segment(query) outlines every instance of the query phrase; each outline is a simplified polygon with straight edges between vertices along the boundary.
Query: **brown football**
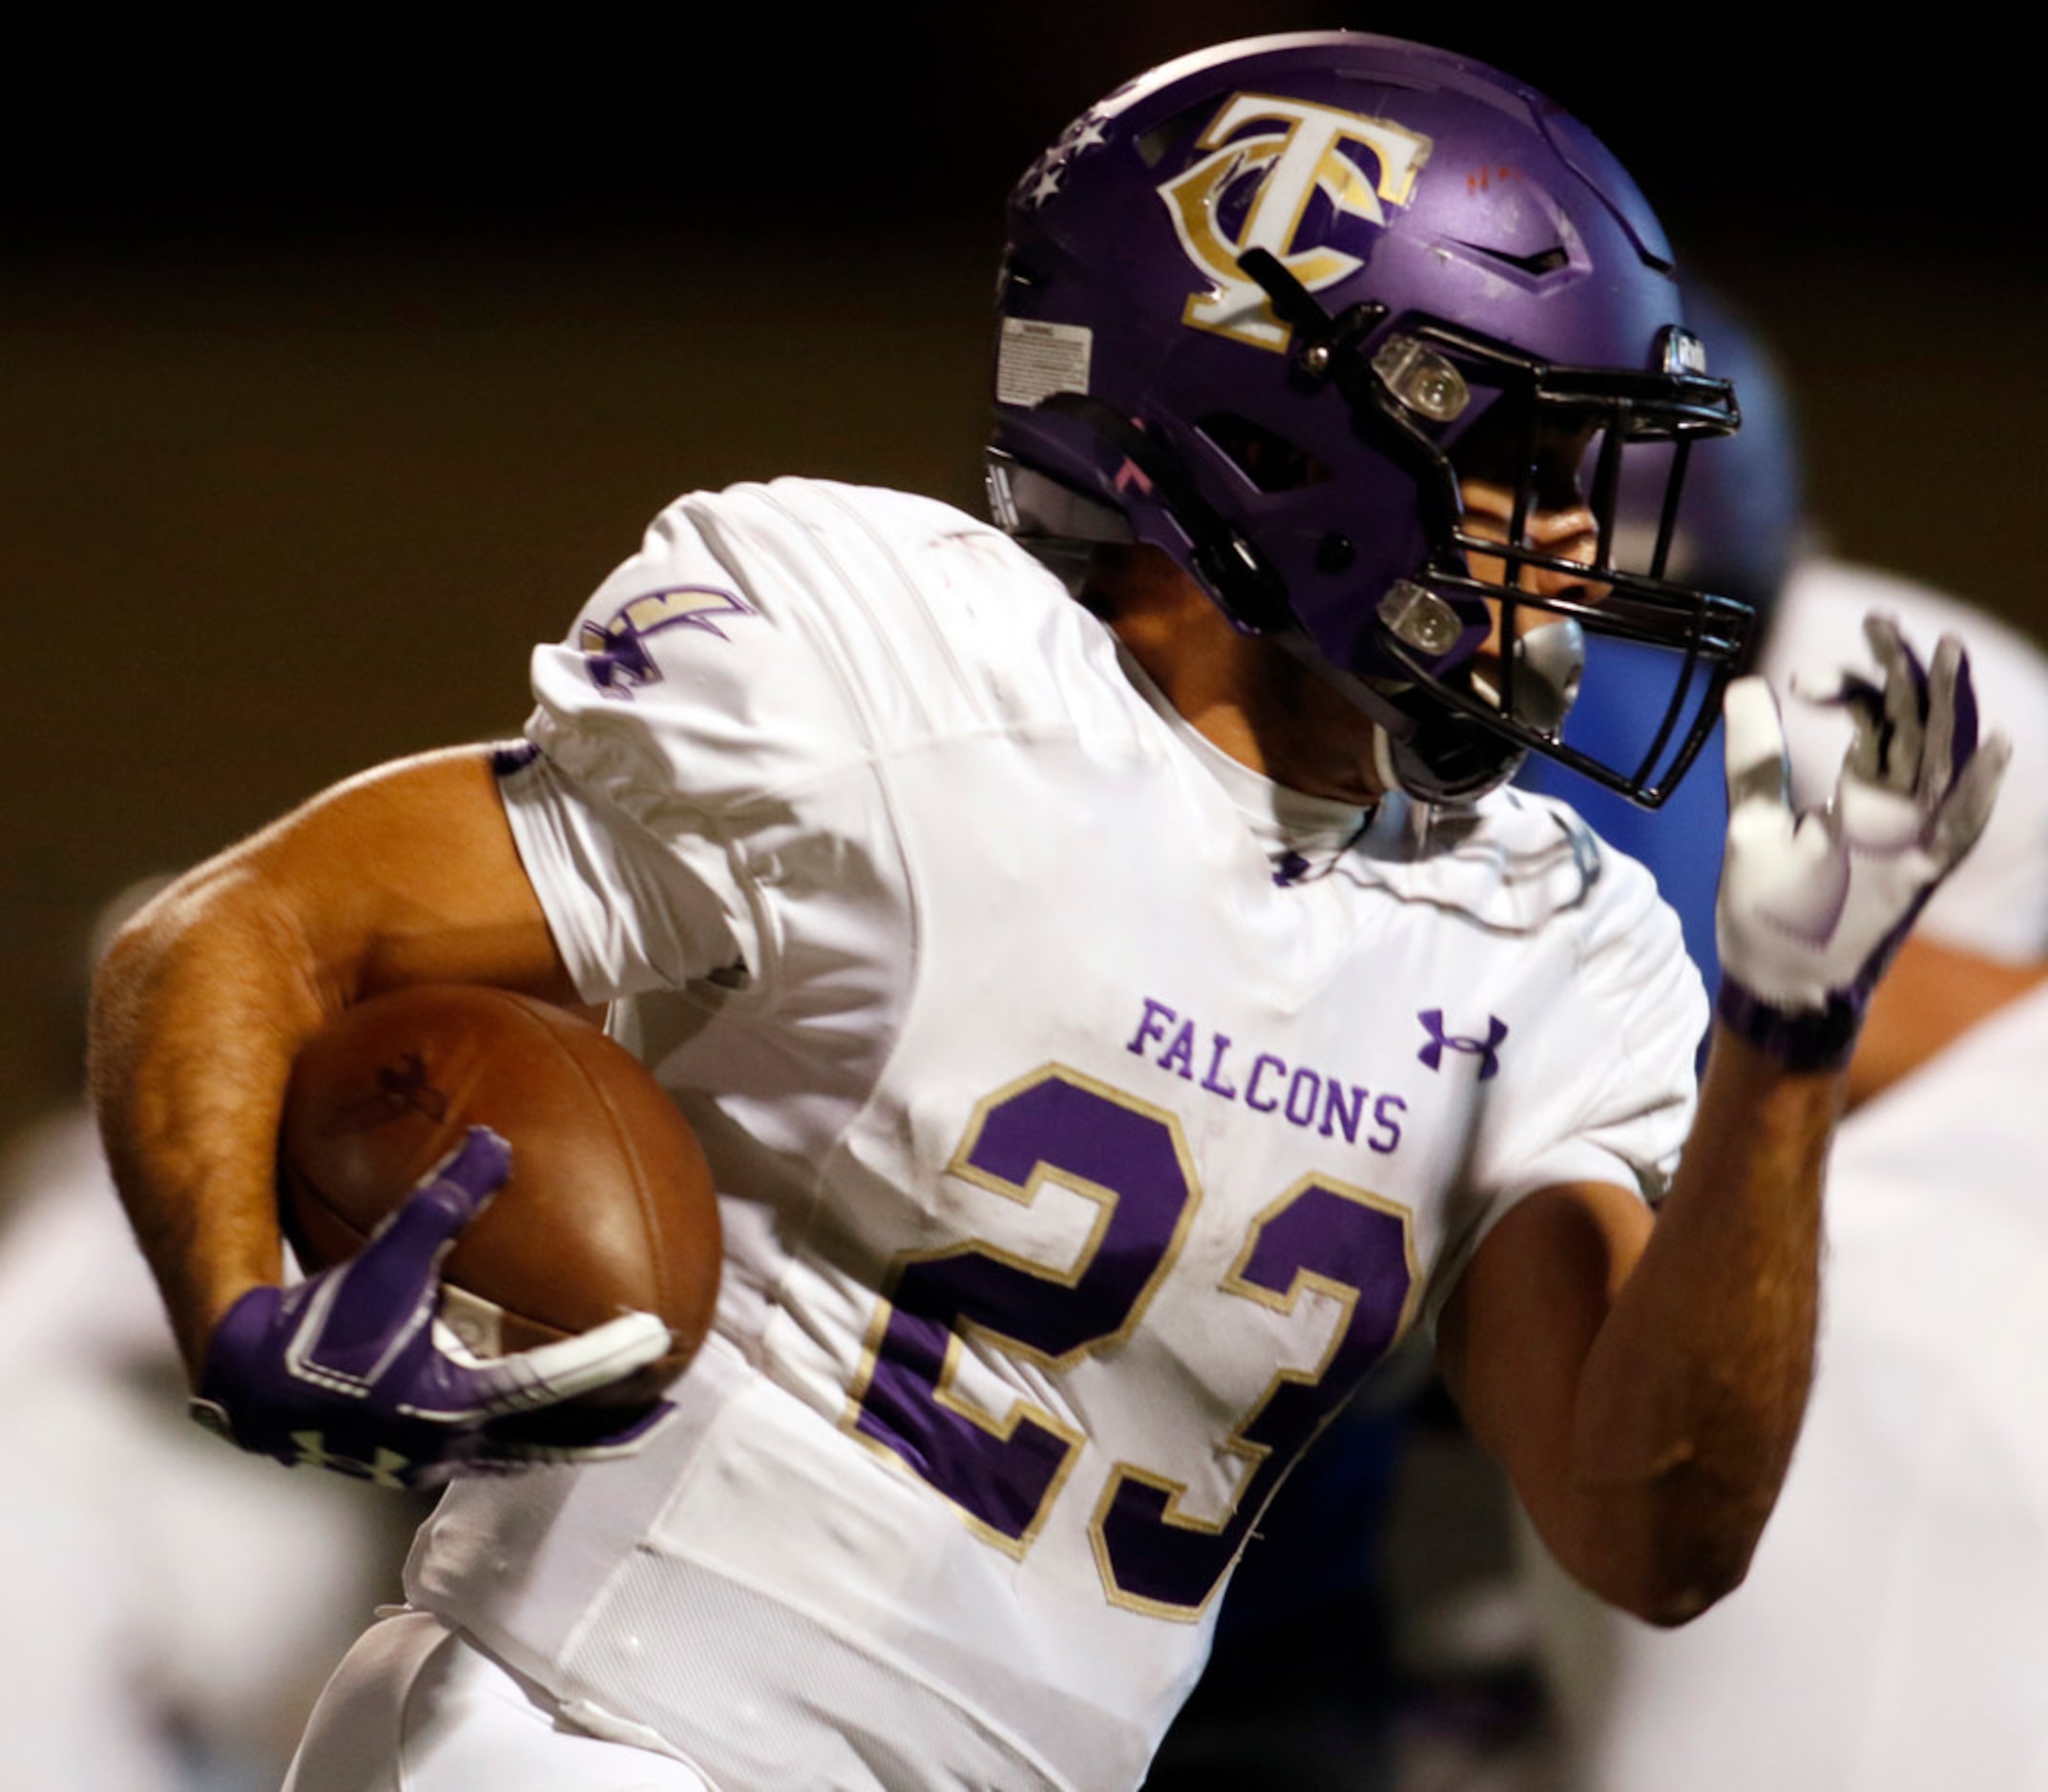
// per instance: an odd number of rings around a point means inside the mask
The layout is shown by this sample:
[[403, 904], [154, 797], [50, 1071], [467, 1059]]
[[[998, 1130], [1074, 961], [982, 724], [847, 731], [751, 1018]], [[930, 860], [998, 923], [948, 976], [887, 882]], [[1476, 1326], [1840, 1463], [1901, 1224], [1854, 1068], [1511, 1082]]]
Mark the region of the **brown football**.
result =
[[437, 984], [390, 992], [350, 1008], [307, 1043], [295, 1062], [280, 1133], [280, 1215], [294, 1250], [308, 1272], [353, 1254], [386, 1215], [478, 1123], [500, 1133], [513, 1148], [510, 1178], [462, 1234], [443, 1267], [443, 1318], [478, 1354], [498, 1355], [586, 1330], [630, 1308], [657, 1314], [672, 1329], [672, 1352], [636, 1377], [577, 1403], [643, 1407], [686, 1365], [711, 1323], [720, 1266], [720, 1222], [711, 1176], [693, 1131], [649, 1071], [598, 1029], [560, 1009], [504, 990]]

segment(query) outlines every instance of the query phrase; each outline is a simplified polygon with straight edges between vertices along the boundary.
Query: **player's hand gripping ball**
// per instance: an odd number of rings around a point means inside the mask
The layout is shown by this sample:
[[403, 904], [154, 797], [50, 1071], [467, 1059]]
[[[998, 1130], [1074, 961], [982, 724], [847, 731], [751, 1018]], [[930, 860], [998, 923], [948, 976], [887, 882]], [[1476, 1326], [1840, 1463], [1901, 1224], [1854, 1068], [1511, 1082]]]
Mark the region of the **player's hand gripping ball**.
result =
[[708, 1170], [692, 1132], [650, 1073], [600, 1031], [554, 1008], [503, 991], [454, 986], [402, 990], [352, 1008], [305, 1046], [295, 1067], [279, 1144], [281, 1217], [309, 1279], [292, 1289], [252, 1289], [216, 1328], [196, 1409], [247, 1448], [404, 1485], [431, 1485], [461, 1466], [502, 1469], [617, 1454], [636, 1447], [667, 1408], [659, 1394], [699, 1346], [712, 1317], [720, 1259], [717, 1207]]
[[1795, 1070], [1839, 1068], [1851, 1055], [1870, 997], [1927, 899], [1976, 841], [1988, 818], [2011, 748], [1998, 733], [1981, 740], [1968, 657], [1956, 639], [1944, 636], [1927, 668], [1890, 618], [1872, 614], [1864, 625], [1883, 683], [1846, 674], [1814, 699], [1845, 707], [1855, 729], [1832, 800], [1823, 809], [1796, 816], [1790, 803], [1783, 730], [1775, 699], [1763, 679], [1748, 677], [1730, 685], [1725, 701], [1729, 823], [1717, 911], [1717, 944], [1724, 973], [1716, 1010], [1724, 1023]]

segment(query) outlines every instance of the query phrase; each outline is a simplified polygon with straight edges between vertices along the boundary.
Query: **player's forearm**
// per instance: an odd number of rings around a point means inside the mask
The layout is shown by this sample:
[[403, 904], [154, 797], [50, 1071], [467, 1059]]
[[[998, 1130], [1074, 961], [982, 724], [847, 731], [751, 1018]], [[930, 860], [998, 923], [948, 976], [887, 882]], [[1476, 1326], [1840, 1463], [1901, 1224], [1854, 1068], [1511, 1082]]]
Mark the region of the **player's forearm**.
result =
[[1718, 1031], [1696, 1122], [1678, 1177], [1645, 1246], [1587, 1354], [1574, 1416], [1573, 1448], [1583, 1545], [1599, 1552], [1598, 1574], [1614, 1575], [1631, 1608], [1660, 1622], [1688, 1618], [1740, 1581], [1781, 1486], [1806, 1408], [1818, 1312], [1821, 1189], [1828, 1144], [1842, 1097], [1842, 1079], [1833, 1073], [1788, 1073], [1757, 1049]]
[[293, 1055], [329, 1011], [303, 938], [287, 910], [266, 897], [260, 879], [246, 865], [231, 859], [187, 878], [123, 932], [100, 969], [92, 1008], [91, 1086], [115, 1181], [166, 1302], [181, 1353], [195, 1381], [215, 1321], [250, 1285], [281, 1279], [282, 1260], [273, 1189], [276, 1125]]
[[1882, 681], [1844, 673], [1835, 692], [1854, 728], [1831, 801], [1820, 811], [1795, 812], [1777, 701], [1760, 678], [1731, 684], [1724, 708], [1729, 821], [1715, 918], [1723, 984], [1712, 1059], [1677, 1185], [1571, 1373], [1563, 1472], [1551, 1444], [1533, 1481], [1549, 1503], [1554, 1548], [1651, 1602], [1644, 1615], [1681, 1619], [1740, 1580], [1790, 1461], [1809, 1386], [1817, 1316], [1822, 1171], [1858, 1027], [1913, 917], [1981, 832], [2011, 749], [1996, 733], [1980, 740], [1967, 656], [1949, 636], [1924, 663], [1889, 618], [1872, 614], [1864, 626]]
[[196, 1378], [215, 1322], [252, 1284], [277, 1281], [282, 1264], [273, 1182], [277, 1127], [291, 1065], [304, 1040], [348, 1004], [383, 990], [431, 982], [484, 982], [566, 1004], [577, 996], [513, 846], [487, 748], [454, 748], [390, 764], [341, 784], [178, 884], [125, 930], [100, 971], [94, 1005], [93, 1088], [115, 1176], [167, 1302], [182, 1353]]

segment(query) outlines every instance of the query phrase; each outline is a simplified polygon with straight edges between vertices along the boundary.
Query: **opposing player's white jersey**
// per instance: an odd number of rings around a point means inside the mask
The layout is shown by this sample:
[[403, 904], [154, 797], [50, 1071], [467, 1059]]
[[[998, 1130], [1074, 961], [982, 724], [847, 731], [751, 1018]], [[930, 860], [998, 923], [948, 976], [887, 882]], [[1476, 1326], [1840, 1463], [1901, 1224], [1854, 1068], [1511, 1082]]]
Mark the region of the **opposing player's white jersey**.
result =
[[1682, 1630], [1657, 1631], [1596, 1606], [1532, 1553], [1537, 1604], [1562, 1691], [1571, 1784], [1590, 1792], [1907, 1792], [1936, 1785], [2033, 1792], [2048, 1786], [2048, 1438], [2040, 1420], [2048, 1405], [2048, 1211], [2040, 1197], [2039, 1066], [2048, 1052], [2048, 990], [2038, 990], [1992, 1017], [1847, 1118], [1829, 1160], [1827, 1278], [1814, 1390], [1792, 1467], [1742, 1591]]
[[1512, 793], [1452, 817], [1389, 801], [1372, 817], [1280, 790], [1212, 751], [1148, 690], [1106, 629], [1006, 537], [930, 500], [787, 480], [679, 502], [591, 602], [570, 641], [535, 655], [536, 715], [502, 782], [521, 851], [577, 983], [669, 1085], [701, 1135], [722, 1192], [727, 1258], [715, 1336], [677, 1390], [679, 1418], [630, 1462], [457, 1485], [421, 1535], [409, 1588], [602, 1732], [681, 1749], [723, 1787], [1131, 1786], [1197, 1670], [1230, 1562], [1288, 1462], [1377, 1358], [1437, 1302], [1492, 1219], [1533, 1188], [1583, 1177], [1654, 1189], [1683, 1137], [1704, 997], [1645, 875], [1599, 851], [1566, 810]]
[[1866, 614], [1889, 615], [1926, 654], [1943, 634], [1954, 634], [1968, 648], [1978, 707], [2008, 739], [2013, 754], [1994, 817], [1961, 866], [1937, 888], [1915, 923], [1915, 934], [2014, 964], [2033, 958], [2048, 936], [2048, 657], [2036, 643], [1980, 609], [1896, 573], [1815, 554], [1797, 561], [1774, 610], [1758, 668], [1781, 694], [1795, 799], [1803, 808], [1825, 804], [1852, 735], [1849, 718], [1842, 706], [1801, 700], [1800, 674], [1848, 661], [1875, 673], [1861, 632]]

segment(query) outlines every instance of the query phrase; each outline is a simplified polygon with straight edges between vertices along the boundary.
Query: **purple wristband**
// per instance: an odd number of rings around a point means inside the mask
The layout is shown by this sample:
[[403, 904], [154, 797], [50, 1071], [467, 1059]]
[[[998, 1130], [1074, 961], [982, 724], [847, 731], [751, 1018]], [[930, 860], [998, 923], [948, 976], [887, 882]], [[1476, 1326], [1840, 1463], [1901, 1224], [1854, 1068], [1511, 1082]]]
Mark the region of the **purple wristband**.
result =
[[1829, 996], [1825, 1009], [1791, 1012], [1770, 1006], [1734, 981], [1724, 978], [1716, 1001], [1716, 1017], [1730, 1031], [1793, 1072], [1838, 1071], [1846, 1067], [1853, 1054], [1865, 1014], [1865, 1000], [1837, 993]]

